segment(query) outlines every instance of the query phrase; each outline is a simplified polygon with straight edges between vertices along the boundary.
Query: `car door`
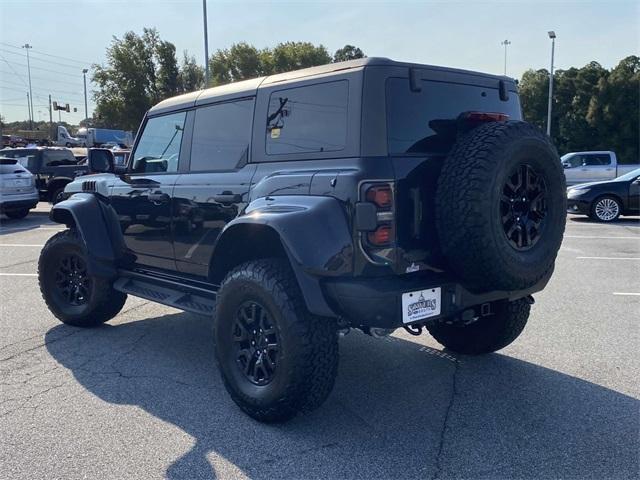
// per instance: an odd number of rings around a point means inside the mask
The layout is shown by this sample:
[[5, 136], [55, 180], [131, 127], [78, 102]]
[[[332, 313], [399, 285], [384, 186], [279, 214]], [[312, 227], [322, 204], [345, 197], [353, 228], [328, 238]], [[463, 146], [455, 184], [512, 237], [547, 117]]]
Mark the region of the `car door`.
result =
[[627, 209], [631, 212], [636, 214], [640, 213], [640, 177], [636, 177], [631, 183], [630, 181], [629, 189]]
[[174, 244], [176, 264], [179, 271], [200, 276], [207, 276], [214, 245], [223, 228], [243, 210], [247, 203], [250, 184], [256, 165], [248, 163], [254, 107], [254, 98], [244, 98], [217, 104], [201, 106], [191, 112], [193, 123], [188, 172], [179, 178], [174, 191]]
[[127, 174], [121, 176], [115, 181], [111, 191], [112, 205], [118, 216], [125, 243], [128, 248], [136, 257], [136, 263], [145, 266], [175, 270], [175, 265], [172, 234], [172, 218], [174, 185], [179, 176], [179, 164], [184, 148], [182, 140], [185, 126], [186, 112], [179, 112], [166, 115], [151, 117], [147, 119], [134, 151], [130, 168]]
[[613, 179], [615, 176], [615, 169], [611, 161], [611, 156], [606, 153], [591, 153], [589, 154], [583, 154], [582, 157], [583, 162], [582, 165], [581, 170], [584, 174], [586, 182], [600, 181]]

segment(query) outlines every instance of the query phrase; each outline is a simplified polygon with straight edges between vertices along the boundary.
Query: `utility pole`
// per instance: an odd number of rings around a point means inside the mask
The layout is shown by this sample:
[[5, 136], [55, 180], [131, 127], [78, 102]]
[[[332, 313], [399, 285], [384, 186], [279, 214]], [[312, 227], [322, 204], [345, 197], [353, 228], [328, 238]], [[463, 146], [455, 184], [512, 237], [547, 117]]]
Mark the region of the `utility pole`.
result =
[[83, 69], [82, 71], [83, 75], [84, 87], [84, 95], [85, 115], [85, 119], [88, 119], [88, 115], [87, 98], [86, 76], [86, 74], [88, 71], [88, 69]]
[[30, 129], [34, 128], [33, 127], [32, 124], [31, 107], [30, 96], [28, 92], [27, 92], [26, 96], [27, 98], [28, 116], [29, 117]]
[[32, 88], [31, 81], [30, 68], [29, 49], [33, 48], [30, 44], [26, 44], [22, 47], [26, 49], [27, 57], [28, 74], [29, 86], [30, 108], [30, 129], [33, 130], [33, 101]]
[[205, 61], [205, 88], [209, 87], [209, 68], [208, 39], [207, 18], [207, 14], [206, 1], [208, 0], [203, 0], [203, 9], [204, 31], [204, 39]]
[[50, 130], [49, 135], [50, 133], [51, 138], [54, 138], [53, 126], [52, 111], [52, 104], [51, 97], [50, 93], [48, 97], [49, 101], [49, 108], [50, 126]]
[[554, 31], [549, 31], [548, 34], [549, 38], [552, 40], [550, 73], [549, 84], [548, 106], [547, 125], [547, 135], [550, 136], [551, 134], [551, 125], [552, 105], [553, 91], [554, 69], [554, 52], [556, 35]]
[[512, 43], [507, 39], [506, 39], [500, 43], [504, 46], [504, 74], [506, 77], [507, 71], [507, 47]]

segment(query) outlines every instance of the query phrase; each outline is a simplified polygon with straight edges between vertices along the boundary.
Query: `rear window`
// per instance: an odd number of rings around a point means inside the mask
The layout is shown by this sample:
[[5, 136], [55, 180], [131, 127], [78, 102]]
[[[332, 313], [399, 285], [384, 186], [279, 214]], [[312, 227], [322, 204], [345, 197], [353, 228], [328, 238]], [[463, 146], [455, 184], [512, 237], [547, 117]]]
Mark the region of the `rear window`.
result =
[[345, 149], [347, 138], [348, 91], [348, 80], [337, 81], [276, 91], [271, 94], [267, 121], [266, 144], [266, 153], [270, 155], [338, 151]]
[[70, 150], [45, 150], [43, 153], [44, 164], [47, 166], [51, 166], [76, 165], [77, 161]]
[[5, 149], [0, 151], [1, 152], [1, 156], [15, 159], [22, 165], [26, 168], [28, 168], [28, 159], [31, 155], [34, 159], [38, 152], [37, 150], [27, 149], [19, 149], [11, 150]]
[[421, 80], [421, 92], [410, 91], [409, 78], [389, 78], [386, 83], [386, 98], [388, 149], [390, 154], [406, 154], [447, 153], [455, 139], [457, 118], [461, 113], [473, 111], [504, 113], [517, 120], [521, 119], [520, 105], [517, 94], [509, 91], [509, 100], [500, 101], [497, 85], [495, 89], [471, 85], [447, 83], [427, 80]]

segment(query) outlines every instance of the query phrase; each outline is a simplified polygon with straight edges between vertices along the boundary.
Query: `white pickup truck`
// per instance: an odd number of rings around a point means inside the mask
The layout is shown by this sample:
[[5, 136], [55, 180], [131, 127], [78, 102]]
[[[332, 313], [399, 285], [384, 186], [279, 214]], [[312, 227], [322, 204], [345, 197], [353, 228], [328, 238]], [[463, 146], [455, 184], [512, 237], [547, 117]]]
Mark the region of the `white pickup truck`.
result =
[[640, 167], [640, 164], [618, 164], [617, 158], [615, 153], [611, 151], [586, 151], [584, 152], [571, 152], [566, 154], [561, 157], [561, 161], [563, 166], [567, 185], [610, 180], [616, 178]]

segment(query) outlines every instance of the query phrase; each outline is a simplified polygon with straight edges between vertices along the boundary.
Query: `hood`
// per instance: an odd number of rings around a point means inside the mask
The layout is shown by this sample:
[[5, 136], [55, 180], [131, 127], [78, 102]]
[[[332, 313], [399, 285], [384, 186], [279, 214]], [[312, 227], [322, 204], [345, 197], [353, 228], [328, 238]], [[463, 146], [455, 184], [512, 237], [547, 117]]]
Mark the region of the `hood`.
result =
[[606, 181], [601, 181], [584, 183], [572, 185], [567, 187], [567, 190], [580, 189], [590, 188], [596, 186], [609, 184], [615, 181], [616, 180], [604, 180]]

